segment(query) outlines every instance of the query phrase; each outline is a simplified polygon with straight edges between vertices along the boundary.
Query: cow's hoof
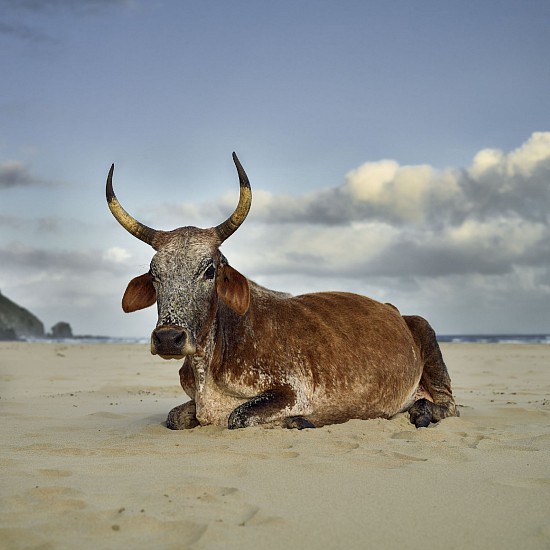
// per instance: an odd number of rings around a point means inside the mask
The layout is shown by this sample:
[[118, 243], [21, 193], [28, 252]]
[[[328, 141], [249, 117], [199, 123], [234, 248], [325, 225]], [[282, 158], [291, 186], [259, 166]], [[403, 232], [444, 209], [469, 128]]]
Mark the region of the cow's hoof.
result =
[[283, 425], [285, 428], [301, 430], [307, 428], [309, 429], [317, 427], [314, 424], [304, 417], [298, 416], [293, 417], [289, 417], [285, 419]]
[[196, 409], [194, 401], [191, 401], [176, 407], [171, 410], [167, 416], [166, 425], [169, 429], [174, 430], [192, 429], [200, 425], [200, 424], [196, 417]]
[[416, 428], [424, 427], [428, 427], [433, 420], [432, 409], [432, 403], [424, 398], [415, 402], [412, 406], [409, 412], [410, 416], [410, 422], [415, 425]]

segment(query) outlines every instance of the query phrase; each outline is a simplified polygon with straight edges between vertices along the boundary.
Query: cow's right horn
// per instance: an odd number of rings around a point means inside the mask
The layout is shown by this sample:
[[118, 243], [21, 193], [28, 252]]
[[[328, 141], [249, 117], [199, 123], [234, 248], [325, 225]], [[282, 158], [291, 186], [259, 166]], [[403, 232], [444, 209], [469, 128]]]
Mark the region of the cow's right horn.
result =
[[240, 196], [238, 205], [232, 215], [225, 221], [214, 228], [219, 238], [221, 243], [234, 233], [246, 218], [250, 209], [252, 198], [252, 194], [250, 184], [247, 175], [234, 152], [232, 156], [238, 173], [240, 185]]
[[106, 187], [106, 195], [108, 206], [116, 220], [130, 233], [141, 240], [155, 248], [155, 240], [160, 232], [141, 223], [128, 214], [121, 206], [113, 190], [112, 181], [112, 177], [114, 170], [114, 163], [110, 169], [107, 180]]

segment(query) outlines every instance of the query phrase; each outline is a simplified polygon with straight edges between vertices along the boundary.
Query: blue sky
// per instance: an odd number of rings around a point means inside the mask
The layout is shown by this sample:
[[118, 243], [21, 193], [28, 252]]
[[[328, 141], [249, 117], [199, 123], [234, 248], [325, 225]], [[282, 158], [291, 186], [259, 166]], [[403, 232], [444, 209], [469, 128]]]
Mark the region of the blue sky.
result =
[[123, 206], [146, 223], [162, 230], [182, 225], [212, 226], [231, 210], [238, 188], [230, 153], [236, 150], [250, 177], [255, 198], [249, 220], [223, 248], [234, 267], [267, 286], [293, 292], [330, 289], [350, 290], [395, 303], [403, 312], [428, 316], [438, 332], [550, 332], [550, 261], [548, 219], [550, 208], [550, 4], [545, 1], [408, 2], [332, 1], [189, 1], [0, 0], [0, 291], [37, 314], [48, 327], [60, 320], [70, 321], [75, 332], [141, 336], [149, 333], [155, 323], [155, 309], [124, 316], [119, 303], [128, 279], [146, 270], [152, 251], [123, 231], [111, 217], [104, 200], [104, 182], [110, 163], [116, 162], [115, 188]]

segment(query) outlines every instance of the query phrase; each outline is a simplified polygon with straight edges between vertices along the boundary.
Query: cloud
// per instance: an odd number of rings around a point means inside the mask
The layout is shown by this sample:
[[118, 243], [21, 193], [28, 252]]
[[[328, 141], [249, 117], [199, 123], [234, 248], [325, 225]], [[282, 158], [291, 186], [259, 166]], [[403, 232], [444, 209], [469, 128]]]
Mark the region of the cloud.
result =
[[[368, 162], [349, 172], [341, 185], [300, 196], [280, 196], [253, 188], [253, 204], [249, 220], [225, 246], [234, 256], [233, 264], [252, 276], [268, 282], [274, 277], [297, 276], [354, 281], [382, 277], [400, 284], [407, 280], [478, 276], [508, 276], [517, 270], [550, 269], [550, 132], [537, 132], [517, 149], [507, 154], [495, 149], [480, 150], [468, 168], [437, 170], [429, 165], [401, 166], [394, 160]], [[216, 203], [162, 205], [148, 219], [162, 218], [173, 227], [192, 223], [204, 227], [218, 223], [232, 211], [238, 199], [233, 190]]]
[[[339, 185], [299, 196], [281, 196], [253, 187], [253, 208], [244, 225], [222, 247], [231, 264], [245, 275], [269, 287], [294, 293], [335, 289], [355, 292], [394, 303], [405, 313], [417, 313], [428, 317], [439, 331], [450, 333], [547, 331], [550, 306], [550, 133], [537, 132], [516, 150], [506, 153], [492, 148], [478, 152], [469, 167], [437, 170], [429, 165], [403, 166], [392, 159], [366, 163], [350, 171]], [[6, 282], [33, 297], [42, 308], [70, 312], [58, 318], [71, 319], [71, 312], [81, 311], [86, 323], [95, 318], [105, 323], [107, 309], [114, 316], [128, 279], [146, 270], [153, 251], [138, 241], [128, 249], [117, 246], [100, 250], [43, 250], [16, 244], [0, 249], [1, 285]], [[219, 223], [232, 212], [238, 197], [233, 190], [215, 203], [158, 205], [146, 212], [144, 222], [156, 227], [155, 220], [162, 219], [166, 229], [192, 224], [205, 227]], [[115, 327], [111, 332], [138, 330], [139, 321], [123, 319], [123, 328]], [[148, 324], [135, 334], [145, 334], [154, 323], [154, 311], [148, 313]], [[0, 221], [4, 226], [15, 219], [6, 214]]]
[[[424, 314], [446, 332], [547, 331], [550, 306], [550, 133], [537, 132], [517, 149], [508, 153], [494, 149], [479, 151], [469, 167], [438, 170], [428, 165], [402, 166], [392, 159], [366, 163], [349, 172], [340, 185], [304, 196], [282, 197], [253, 190], [253, 204], [250, 218], [234, 237], [225, 244], [230, 262], [244, 273], [267, 286], [293, 292], [333, 289], [353, 291], [396, 303], [403, 312]], [[225, 210], [237, 200], [235, 196], [221, 200], [217, 211]]]
[[119, 269], [118, 265], [121, 252], [114, 249], [104, 251], [90, 250], [81, 251], [63, 250], [49, 250], [25, 245], [18, 243], [13, 243], [0, 248], [0, 259], [3, 275], [12, 274], [18, 277], [22, 276], [34, 277], [46, 277], [51, 276], [55, 278], [68, 277], [82, 278], [85, 274], [104, 273], [117, 273]]
[[24, 41], [47, 43], [55, 43], [55, 41], [47, 34], [37, 29], [20, 22], [13, 21], [10, 23], [4, 22], [0, 22], [0, 34], [20, 39]]
[[467, 220], [458, 226], [435, 232], [419, 233], [401, 235], [390, 244], [373, 262], [373, 268], [366, 271], [375, 274], [397, 277], [404, 274], [411, 276], [436, 277], [470, 274], [492, 275], [510, 273], [515, 266], [537, 266], [550, 261], [550, 232], [547, 226], [539, 223], [530, 223], [514, 217], [509, 219], [504, 219], [482, 222]]
[[316, 277], [330, 277], [361, 278], [374, 276], [401, 279], [415, 277], [440, 277], [469, 274], [506, 274], [516, 266], [533, 266], [550, 265], [550, 231], [545, 224], [528, 222], [514, 217], [483, 222], [468, 219], [462, 224], [441, 229], [407, 230], [379, 222], [361, 223], [340, 227], [297, 225], [283, 225], [274, 230], [273, 226], [250, 228], [250, 235], [241, 234], [232, 246], [240, 262], [253, 274], [263, 276], [275, 273], [300, 273]]
[[102, 256], [103, 260], [117, 264], [125, 262], [131, 258], [131, 253], [125, 249], [121, 247], [111, 247], [104, 252]]
[[0, 189], [5, 189], [15, 187], [42, 186], [50, 186], [52, 183], [32, 175], [29, 169], [22, 162], [11, 160], [9, 161], [0, 162]]
[[25, 218], [19, 216], [15, 216], [11, 214], [0, 214], [0, 227], [3, 228], [3, 236], [7, 239], [9, 234], [22, 238], [24, 234], [31, 236], [27, 238], [34, 238], [35, 235], [43, 236], [47, 234], [59, 234], [62, 230], [62, 219], [55, 217]]
[[[410, 230], [434, 231], [451, 226], [457, 227], [469, 220], [483, 222], [514, 217], [535, 223], [548, 223], [550, 208], [550, 132], [537, 132], [516, 150], [507, 154], [495, 149], [481, 150], [474, 158], [469, 168], [438, 170], [428, 165], [402, 166], [392, 159], [366, 163], [350, 171], [340, 185], [299, 196], [281, 196], [253, 188], [253, 205], [249, 220], [271, 225], [288, 224], [326, 226], [342, 226], [354, 223], [380, 222]], [[178, 226], [186, 219], [191, 223], [217, 223], [231, 212], [238, 200], [237, 191], [231, 191], [218, 202], [198, 205], [184, 204], [159, 207], [152, 217], [160, 216]]]
[[465, 175], [463, 187], [466, 197], [466, 211], [480, 218], [485, 218], [515, 214], [523, 218], [547, 223], [549, 218], [550, 194], [550, 132], [539, 132], [533, 134], [530, 139], [517, 149], [506, 156], [502, 151], [491, 149], [484, 150], [476, 155], [471, 166]]
[[51, 217], [46, 217], [44, 218], [39, 218], [34, 220], [36, 229], [40, 234], [47, 233], [56, 233], [60, 231], [61, 222], [59, 218]]
[[49, 0], [45, 2], [42, 0], [18, 0], [16, 7], [10, 0], [0, 0], [0, 6], [10, 7], [15, 7], [25, 11], [42, 13], [46, 13], [58, 10], [66, 10], [83, 11], [109, 8], [118, 5], [126, 5], [130, 6], [136, 3], [132, 0]]
[[[17, 38], [23, 41], [46, 44], [58, 44], [62, 38], [54, 38], [50, 33], [47, 27], [49, 17], [55, 17], [60, 14], [69, 13], [77, 15], [99, 15], [112, 8], [119, 6], [134, 7], [135, 0], [50, 0], [46, 1], [40, 0], [19, 0], [15, 2], [8, 0], [0, 0], [0, 7], [4, 20], [0, 22], [0, 35]], [[31, 16], [36, 16], [33, 20], [34, 24], [29, 25], [27, 21]], [[41, 30], [40, 25], [45, 25], [46, 30]]]
[[10, 215], [6, 215], [0, 214], [0, 227], [6, 227], [16, 229], [18, 229], [23, 226], [22, 220], [16, 216]]
[[[394, 159], [366, 163], [349, 172], [341, 185], [300, 196], [278, 196], [265, 191], [253, 189], [253, 204], [249, 218], [239, 232], [243, 261], [256, 273], [310, 273], [319, 276], [378, 276], [401, 277], [421, 276], [440, 277], [455, 274], [507, 274], [516, 266], [535, 266], [550, 262], [550, 131], [533, 134], [521, 147], [507, 154], [495, 149], [480, 150], [468, 168], [437, 170], [428, 165], [400, 166]], [[184, 222], [205, 226], [218, 223], [232, 211], [238, 199], [236, 192], [231, 191], [216, 204], [181, 204], [158, 210], [150, 219], [161, 215], [176, 227]]]

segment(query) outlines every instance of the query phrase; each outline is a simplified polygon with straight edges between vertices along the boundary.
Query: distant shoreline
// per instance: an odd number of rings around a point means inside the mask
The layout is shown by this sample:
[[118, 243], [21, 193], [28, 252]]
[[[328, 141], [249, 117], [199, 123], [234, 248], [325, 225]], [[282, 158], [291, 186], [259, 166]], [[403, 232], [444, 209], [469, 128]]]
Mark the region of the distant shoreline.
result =
[[437, 335], [437, 338], [440, 343], [476, 343], [499, 344], [550, 344], [550, 334], [543, 334], [488, 334], [466, 335]]
[[[467, 335], [443, 335], [437, 335], [438, 343], [459, 343], [498, 344], [535, 344], [550, 345], [550, 334], [489, 334]], [[140, 344], [144, 345], [149, 343], [149, 337], [117, 337], [86, 335], [78, 335], [71, 338], [51, 338], [47, 337], [39, 338], [21, 338], [18, 340], [8, 340], [13, 342], [43, 343], [86, 344]]]

